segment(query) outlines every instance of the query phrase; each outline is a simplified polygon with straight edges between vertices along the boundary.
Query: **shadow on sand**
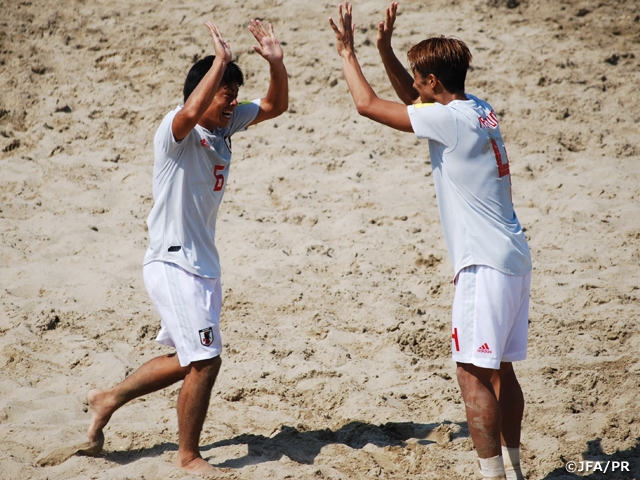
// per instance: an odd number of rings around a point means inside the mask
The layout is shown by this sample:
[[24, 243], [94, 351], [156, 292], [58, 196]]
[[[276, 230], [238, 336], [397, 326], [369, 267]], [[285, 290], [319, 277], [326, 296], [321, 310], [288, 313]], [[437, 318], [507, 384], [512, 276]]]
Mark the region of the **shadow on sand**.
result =
[[[275, 434], [269, 437], [262, 435], [244, 434], [202, 446], [202, 451], [233, 445], [247, 445], [248, 451], [244, 457], [227, 460], [214, 466], [235, 469], [270, 461], [276, 461], [285, 456], [292, 460], [301, 464], [313, 464], [315, 459], [324, 447], [331, 444], [342, 444], [354, 449], [362, 449], [365, 445], [370, 444], [380, 447], [393, 446], [405, 447], [408, 439], [416, 439], [416, 443], [424, 445], [436, 443], [447, 443], [457, 438], [468, 437], [469, 433], [466, 422], [455, 423], [446, 421], [442, 423], [420, 424], [411, 422], [389, 423], [378, 425], [355, 421], [347, 424], [335, 431], [328, 429], [307, 431], [285, 425]], [[569, 472], [563, 465], [543, 476], [540, 480], [573, 480], [584, 478], [591, 480], [640, 480], [640, 438], [636, 439], [636, 444], [631, 448], [611, 454], [604, 453], [601, 446], [601, 438], [588, 441], [582, 457], [577, 459], [563, 458], [563, 462], [576, 461], [576, 469], [584, 471]], [[103, 457], [117, 464], [128, 464], [142, 457], [153, 457], [178, 450], [176, 443], [162, 443], [153, 447], [134, 450], [108, 452]], [[589, 472], [584, 470], [586, 463], [580, 464], [580, 462], [599, 462], [599, 466], [590, 465]]]
[[405, 447], [408, 439], [416, 439], [418, 444], [447, 443], [455, 438], [469, 436], [466, 422], [458, 423], [449, 422], [429, 424], [419, 424], [411, 422], [395, 423], [391, 422], [379, 426], [357, 421], [353, 421], [334, 431], [330, 429], [303, 431], [290, 426], [282, 426], [277, 434], [267, 437], [262, 435], [244, 434], [204, 446], [203, 449], [207, 449], [233, 445], [247, 445], [248, 453], [244, 457], [228, 460], [215, 466], [231, 468], [238, 468], [266, 461], [273, 461], [285, 456], [301, 464], [312, 464], [323, 447], [332, 444], [343, 444], [354, 449], [360, 449], [369, 443], [378, 447], [395, 446]]
[[[346, 424], [334, 432], [330, 429], [304, 431], [290, 426], [283, 425], [277, 433], [269, 437], [262, 435], [244, 434], [228, 439], [201, 446], [202, 452], [221, 447], [235, 445], [247, 445], [248, 453], [243, 457], [227, 460], [219, 464], [213, 464], [217, 467], [236, 469], [265, 462], [278, 460], [284, 456], [301, 464], [312, 464], [323, 447], [332, 444], [343, 444], [354, 449], [360, 449], [369, 443], [378, 447], [393, 446], [406, 446], [409, 439], [416, 439], [416, 443], [424, 445], [435, 443], [447, 443], [456, 438], [469, 436], [466, 422], [456, 423], [448, 422], [428, 424], [420, 424], [411, 422], [387, 423], [379, 426], [357, 421]], [[153, 457], [160, 456], [166, 452], [177, 452], [177, 444], [165, 442], [154, 447], [123, 451], [106, 452], [103, 457], [109, 461], [119, 464], [128, 464], [142, 457]]]

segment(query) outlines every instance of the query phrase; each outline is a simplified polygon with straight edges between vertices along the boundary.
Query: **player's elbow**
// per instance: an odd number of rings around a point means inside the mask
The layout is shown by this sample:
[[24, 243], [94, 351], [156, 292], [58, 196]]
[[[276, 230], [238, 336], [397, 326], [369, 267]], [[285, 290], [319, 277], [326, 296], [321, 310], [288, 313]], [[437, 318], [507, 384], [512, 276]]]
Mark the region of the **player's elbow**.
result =
[[357, 113], [362, 116], [368, 117], [368, 113], [370, 110], [371, 103], [367, 99], [363, 98], [355, 98], [354, 101]]
[[376, 110], [371, 102], [360, 102], [356, 104], [356, 109], [359, 115], [371, 119], [375, 119], [376, 115], [375, 114]]
[[355, 104], [357, 112], [362, 116], [375, 120], [379, 113], [381, 109], [384, 109], [384, 104], [375, 94], [371, 93], [371, 94], [360, 95], [354, 96]]

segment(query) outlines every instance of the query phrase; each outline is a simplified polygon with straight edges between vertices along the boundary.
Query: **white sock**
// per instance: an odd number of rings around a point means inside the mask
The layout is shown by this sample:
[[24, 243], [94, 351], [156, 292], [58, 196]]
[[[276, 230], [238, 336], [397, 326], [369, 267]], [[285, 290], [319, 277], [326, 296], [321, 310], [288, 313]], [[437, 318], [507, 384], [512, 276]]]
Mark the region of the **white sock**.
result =
[[508, 447], [502, 446], [502, 453], [504, 465], [505, 472], [507, 480], [525, 480], [521, 470], [520, 465], [520, 451], [519, 447]]
[[505, 475], [505, 470], [502, 456], [497, 456], [485, 459], [479, 458], [481, 473], [482, 471], [483, 476], [491, 478], [492, 477], [499, 477]]

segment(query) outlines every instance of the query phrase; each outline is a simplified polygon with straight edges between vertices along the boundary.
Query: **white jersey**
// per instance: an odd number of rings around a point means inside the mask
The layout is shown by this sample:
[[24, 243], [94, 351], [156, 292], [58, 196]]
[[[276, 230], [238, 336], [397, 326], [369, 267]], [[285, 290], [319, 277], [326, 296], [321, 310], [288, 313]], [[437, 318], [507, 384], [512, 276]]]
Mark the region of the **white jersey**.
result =
[[489, 104], [471, 95], [467, 95], [468, 100], [455, 100], [446, 105], [438, 104], [419, 104], [407, 106], [413, 129], [419, 139], [429, 139], [429, 148], [439, 212], [445, 239], [455, 274], [465, 267], [473, 265], [485, 265], [509, 275], [523, 275], [531, 271], [531, 259], [527, 241], [514, 210], [511, 195], [511, 182], [508, 160], [496, 115]]
[[166, 115], [156, 133], [154, 140], [153, 198], [154, 205], [147, 219], [150, 243], [144, 258], [144, 264], [159, 260], [176, 264], [191, 273], [202, 277], [217, 278], [221, 276], [220, 262], [215, 243], [215, 230], [217, 215], [227, 183], [231, 157], [231, 136], [238, 131], [245, 130], [258, 114], [260, 100], [241, 104], [235, 108], [229, 126], [212, 132], [198, 125], [181, 142], [175, 142], [170, 125], [181, 106]]

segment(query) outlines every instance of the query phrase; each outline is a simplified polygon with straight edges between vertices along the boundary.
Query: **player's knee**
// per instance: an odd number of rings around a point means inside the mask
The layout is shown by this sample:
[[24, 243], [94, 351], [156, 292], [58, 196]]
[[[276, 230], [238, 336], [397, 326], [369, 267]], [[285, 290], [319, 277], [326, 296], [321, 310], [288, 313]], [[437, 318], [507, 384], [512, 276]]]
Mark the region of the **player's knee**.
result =
[[207, 381], [212, 387], [215, 382], [220, 369], [221, 364], [221, 360], [219, 356], [218, 356], [206, 361], [203, 372], [206, 375]]
[[221, 366], [221, 359], [219, 355], [210, 359], [204, 360], [199, 361], [192, 363], [192, 367], [198, 372], [206, 375], [214, 378], [216, 377]]
[[475, 385], [477, 384], [477, 380], [471, 373], [464, 369], [458, 368], [456, 373], [458, 384], [460, 388], [462, 394], [465, 398], [472, 393], [475, 389]]
[[221, 360], [220, 356], [217, 356], [207, 360], [202, 361], [204, 369], [217, 373], [221, 366], [222, 361]]
[[491, 379], [496, 370], [479, 367], [471, 364], [458, 363], [458, 366], [456, 371], [458, 383], [464, 398], [471, 398], [478, 394], [484, 395], [487, 390], [493, 393], [493, 387], [491, 383]]

